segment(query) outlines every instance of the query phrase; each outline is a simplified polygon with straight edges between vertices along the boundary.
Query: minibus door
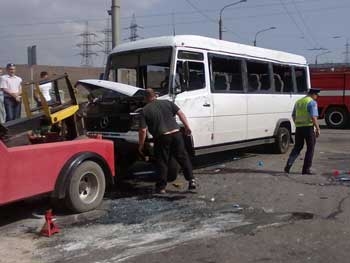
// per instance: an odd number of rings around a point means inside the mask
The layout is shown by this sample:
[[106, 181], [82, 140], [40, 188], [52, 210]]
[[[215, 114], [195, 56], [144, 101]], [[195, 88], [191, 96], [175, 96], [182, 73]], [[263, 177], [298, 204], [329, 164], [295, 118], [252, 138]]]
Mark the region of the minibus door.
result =
[[189, 122], [191, 128], [195, 148], [209, 146], [212, 144], [213, 128], [213, 123], [212, 112], [213, 110], [211, 98], [209, 90], [209, 85], [206, 84], [206, 77], [205, 67], [203, 62], [178, 60], [176, 66], [174, 84], [174, 92], [175, 102], [185, 114]]

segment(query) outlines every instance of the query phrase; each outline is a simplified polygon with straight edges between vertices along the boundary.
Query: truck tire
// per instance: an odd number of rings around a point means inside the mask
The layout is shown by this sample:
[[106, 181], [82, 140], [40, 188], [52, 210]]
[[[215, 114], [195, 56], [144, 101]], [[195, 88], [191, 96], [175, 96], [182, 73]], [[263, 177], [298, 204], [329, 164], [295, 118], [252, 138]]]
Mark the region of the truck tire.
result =
[[273, 149], [275, 153], [279, 154], [283, 154], [287, 152], [290, 144], [290, 131], [285, 127], [279, 127], [276, 134], [275, 139], [276, 140], [273, 146]]
[[345, 128], [348, 122], [349, 116], [349, 115], [346, 109], [339, 107], [333, 107], [329, 109], [328, 109], [325, 115], [325, 120], [328, 127], [337, 129]]
[[176, 180], [180, 169], [179, 165], [175, 159], [174, 157], [171, 157], [168, 167], [168, 171], [167, 180], [168, 182], [172, 182]]
[[72, 172], [70, 177], [68, 183], [66, 195], [65, 199], [67, 207], [74, 212], [80, 213], [88, 211], [96, 208], [101, 202], [103, 198], [105, 191], [106, 185], [105, 178], [103, 170], [100, 165], [93, 161], [84, 161]]

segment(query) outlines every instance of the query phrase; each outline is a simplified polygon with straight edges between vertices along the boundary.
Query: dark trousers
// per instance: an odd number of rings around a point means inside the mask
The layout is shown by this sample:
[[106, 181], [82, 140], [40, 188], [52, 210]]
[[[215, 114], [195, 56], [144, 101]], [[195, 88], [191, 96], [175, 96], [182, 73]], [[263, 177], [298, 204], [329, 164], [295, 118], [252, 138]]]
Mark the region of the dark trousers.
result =
[[313, 126], [309, 127], [298, 127], [296, 128], [295, 139], [295, 144], [287, 162], [287, 166], [292, 166], [295, 161], [303, 148], [304, 144], [304, 140], [306, 142], [307, 148], [305, 155], [303, 168], [302, 171], [304, 173], [309, 171], [312, 165], [313, 155], [314, 155], [314, 151], [316, 140], [315, 134]]
[[4, 97], [4, 105], [6, 113], [6, 121], [10, 121], [15, 119], [20, 118], [21, 112], [21, 102], [16, 101], [12, 96], [6, 95]]
[[159, 138], [155, 139], [155, 143], [154, 152], [156, 160], [160, 175], [160, 178], [157, 184], [157, 187], [161, 188], [165, 187], [167, 183], [168, 165], [171, 157], [173, 156], [177, 161], [180, 165], [183, 170], [183, 174], [188, 181], [193, 179], [192, 165], [184, 145], [184, 141], [181, 132], [176, 132], [174, 133], [160, 136]]

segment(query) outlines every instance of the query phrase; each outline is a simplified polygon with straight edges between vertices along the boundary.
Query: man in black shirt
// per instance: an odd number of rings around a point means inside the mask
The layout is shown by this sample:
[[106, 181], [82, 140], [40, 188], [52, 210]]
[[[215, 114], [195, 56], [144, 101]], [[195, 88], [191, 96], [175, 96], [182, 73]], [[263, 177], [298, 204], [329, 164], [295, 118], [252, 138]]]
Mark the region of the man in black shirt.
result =
[[146, 93], [145, 97], [147, 104], [143, 109], [140, 125], [139, 134], [139, 151], [142, 155], [147, 132], [147, 127], [154, 139], [154, 153], [160, 174], [160, 178], [156, 185], [156, 191], [159, 193], [165, 193], [167, 183], [168, 165], [171, 156], [174, 156], [183, 169], [184, 176], [189, 182], [189, 190], [196, 189], [196, 183], [193, 175], [191, 162], [185, 149], [183, 138], [179, 126], [176, 121], [175, 116], [176, 114], [184, 125], [186, 134], [190, 135], [191, 131], [186, 117], [176, 104], [167, 100], [157, 100], [157, 97], [153, 89], [146, 89]]

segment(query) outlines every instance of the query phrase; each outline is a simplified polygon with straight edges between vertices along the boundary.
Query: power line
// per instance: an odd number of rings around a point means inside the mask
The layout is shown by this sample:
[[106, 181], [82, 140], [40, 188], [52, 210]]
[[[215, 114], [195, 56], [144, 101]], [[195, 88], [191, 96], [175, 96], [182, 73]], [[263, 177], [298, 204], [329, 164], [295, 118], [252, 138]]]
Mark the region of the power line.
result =
[[[67, 33], [57, 34], [51, 34], [42, 33], [38, 34], [31, 34], [17, 35], [19, 34], [13, 35], [0, 35], [1, 40], [14, 39], [29, 40], [34, 39], [32, 40], [40, 39], [44, 40], [49, 39], [56, 39], [61, 38], [58, 36], [62, 36], [62, 38], [66, 38], [72, 36], [72, 37], [77, 35], [73, 33], [71, 34]], [[241, 16], [231, 17], [224, 19], [227, 21], [246, 19], [262, 18], [263, 17], [278, 16], [282, 15], [281, 12], [273, 12], [271, 13], [255, 15]], [[185, 22], [176, 22], [176, 25], [182, 25], [199, 24], [208, 23], [211, 21], [201, 19], [193, 20]], [[324, 10], [333, 10], [341, 8], [342, 10], [345, 6], [339, 6], [334, 8], [330, 8], [308, 9], [304, 10], [304, 13], [317, 13]], [[166, 23], [164, 24], [152, 24], [143, 26], [144, 30], [163, 27], [169, 27], [174, 25], [171, 23]], [[31, 37], [33, 38], [26, 38]], [[106, 21], [106, 19], [103, 20]]]
[[[208, 19], [210, 21], [216, 24], [218, 23], [218, 21], [212, 18], [207, 15], [201, 10], [191, 2], [189, 0], [185, 0], [188, 4], [200, 14], [204, 17]], [[237, 36], [239, 38], [243, 38], [237, 34], [237, 33], [227, 29], [224, 27], [226, 31], [228, 31], [232, 34]]]
[[[85, 23], [86, 19], [76, 19], [62, 18], [63, 20], [50, 21], [44, 22], [28, 23], [6, 24], [1, 24], [0, 28], [17, 27], [15, 26], [23, 27], [27, 26], [50, 25], [64, 24], [79, 23]], [[146, 15], [138, 15], [138, 18], [150, 18], [160, 16], [171, 16], [172, 14], [177, 15], [182, 15], [198, 13], [197, 9], [196, 11], [183, 11], [163, 13], [157, 13]], [[327, 10], [332, 10], [339, 9], [350, 8], [350, 6], [346, 5], [347, 6], [326, 7], [328, 8], [315, 9], [313, 8], [308, 10], [311, 12], [314, 10], [318, 11]], [[251, 6], [245, 6], [244, 9], [254, 9], [262, 7], [266, 7], [280, 5], [280, 4], [259, 4]], [[205, 10], [200, 10], [206, 17], [206, 13], [217, 13], [220, 9], [209, 9]], [[100, 22], [107, 20], [105, 17], [101, 18], [89, 18], [89, 22], [99, 21]], [[321, 0], [310, 0], [306, 1], [294, 1], [297, 3], [303, 3], [318, 2]], [[120, 18], [125, 20], [133, 18], [132, 16], [128, 16]], [[216, 23], [216, 19], [205, 17], [211, 21]], [[286, 2], [287, 4], [293, 2]], [[258, 17], [260, 16], [255, 16]]]
[[213, 22], [216, 23], [217, 23], [217, 21], [209, 16], [207, 15], [201, 10], [191, 2], [189, 0], [185, 0], [193, 9], [204, 17], [208, 19], [208, 20]]
[[303, 24], [305, 28], [308, 32], [309, 35], [313, 41], [318, 47], [320, 46], [317, 40], [314, 36], [312, 31], [306, 22], [303, 15], [302, 14], [297, 5], [295, 0], [292, 0], [292, 2], [296, 11], [297, 11], [298, 16], [299, 14], [300, 19]]
[[286, 13], [294, 24], [299, 31], [301, 33], [305, 40], [307, 40], [311, 45], [313, 44], [309, 41], [310, 40], [306, 38], [304, 32], [300, 27], [292, 15], [289, 11], [286, 5], [283, 1], [284, 0], [279, 0]]

